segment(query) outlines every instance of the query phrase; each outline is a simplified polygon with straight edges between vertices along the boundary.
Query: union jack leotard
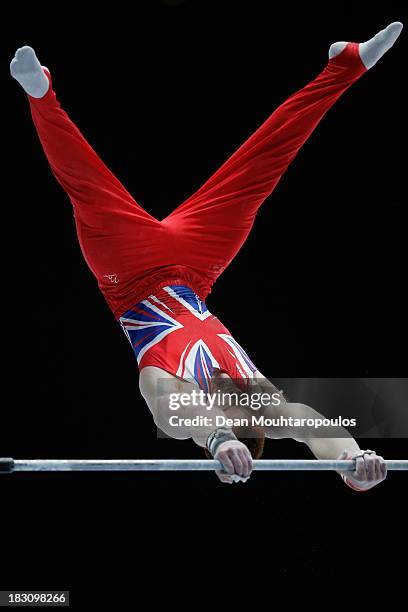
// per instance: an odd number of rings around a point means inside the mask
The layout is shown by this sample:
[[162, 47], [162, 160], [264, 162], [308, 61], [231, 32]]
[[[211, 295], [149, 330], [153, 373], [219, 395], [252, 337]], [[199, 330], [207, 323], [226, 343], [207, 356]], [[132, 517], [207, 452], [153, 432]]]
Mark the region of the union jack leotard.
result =
[[137, 359], [140, 371], [145, 366], [156, 366], [178, 377], [188, 380], [195, 379], [202, 390], [209, 391], [209, 384], [214, 368], [218, 368], [228, 374], [232, 379], [245, 381], [251, 378], [257, 369], [241, 346], [233, 338], [228, 330], [215, 316], [210, 313], [205, 304], [188, 286], [168, 285], [157, 290], [125, 313], [119, 320], [122, 327], [131, 344]]

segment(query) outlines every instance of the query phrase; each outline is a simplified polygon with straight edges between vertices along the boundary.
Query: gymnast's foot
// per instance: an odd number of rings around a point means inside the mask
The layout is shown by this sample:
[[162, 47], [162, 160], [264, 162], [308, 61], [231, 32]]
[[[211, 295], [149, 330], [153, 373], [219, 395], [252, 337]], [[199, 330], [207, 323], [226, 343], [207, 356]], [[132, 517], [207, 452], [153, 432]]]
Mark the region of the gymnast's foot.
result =
[[28, 46], [23, 46], [17, 50], [13, 59], [10, 64], [10, 73], [20, 84], [27, 94], [35, 98], [42, 98], [47, 92], [49, 88], [49, 81], [33, 49]]
[[[403, 24], [399, 22], [393, 22], [384, 29], [377, 33], [374, 37], [367, 41], [359, 44], [359, 53], [362, 61], [366, 68], [369, 69], [374, 66], [381, 57], [392, 47], [399, 36], [403, 27]], [[329, 50], [329, 59], [336, 57], [344, 49], [348, 42], [337, 42], [332, 44]]]

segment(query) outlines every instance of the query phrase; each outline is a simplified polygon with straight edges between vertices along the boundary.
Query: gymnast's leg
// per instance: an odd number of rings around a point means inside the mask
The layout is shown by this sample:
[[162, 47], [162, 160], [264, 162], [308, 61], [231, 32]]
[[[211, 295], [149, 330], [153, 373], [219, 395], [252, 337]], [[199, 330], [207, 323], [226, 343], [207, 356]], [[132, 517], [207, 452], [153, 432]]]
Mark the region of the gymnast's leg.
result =
[[229, 264], [244, 242], [253, 224], [258, 208], [272, 192], [284, 172], [323, 117], [340, 96], [360, 77], [379, 60], [382, 55], [394, 44], [402, 29], [402, 23], [393, 23], [370, 40], [362, 44], [340, 42], [330, 46], [329, 61], [325, 69], [312, 81], [282, 104], [264, 123], [221, 167], [202, 187], [175, 210], [165, 221], [179, 236], [180, 252], [186, 254], [186, 263], [206, 279], [208, 290], [219, 275]]
[[68, 195], [73, 205], [78, 237], [83, 254], [91, 270], [97, 278], [98, 284], [113, 311], [118, 310], [132, 293], [139, 277], [148, 274], [149, 270], [159, 267], [162, 263], [163, 248], [158, 248], [162, 242], [163, 229], [161, 223], [142, 209], [100, 159], [62, 108], [53, 90], [51, 76], [41, 65], [32, 48], [26, 46], [18, 49], [10, 66], [11, 74], [22, 86], [28, 95], [32, 116], [37, 132], [53, 173]]

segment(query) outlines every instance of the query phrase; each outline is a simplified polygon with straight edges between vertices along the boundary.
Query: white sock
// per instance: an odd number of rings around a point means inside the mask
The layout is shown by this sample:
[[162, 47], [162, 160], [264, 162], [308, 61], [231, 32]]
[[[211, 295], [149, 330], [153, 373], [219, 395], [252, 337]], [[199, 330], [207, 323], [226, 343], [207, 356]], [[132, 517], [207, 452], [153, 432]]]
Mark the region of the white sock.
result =
[[28, 46], [23, 46], [17, 50], [13, 59], [10, 64], [10, 73], [20, 84], [27, 94], [35, 98], [42, 98], [47, 92], [49, 88], [49, 81], [33, 49]]
[[[393, 22], [384, 29], [379, 32], [372, 38], [365, 42], [359, 44], [359, 53], [362, 61], [367, 69], [369, 69], [374, 66], [381, 57], [392, 47], [399, 36], [403, 27], [403, 24], [399, 22]], [[344, 49], [347, 44], [348, 43], [343, 41], [332, 44], [329, 50], [329, 59], [331, 59], [340, 53]]]

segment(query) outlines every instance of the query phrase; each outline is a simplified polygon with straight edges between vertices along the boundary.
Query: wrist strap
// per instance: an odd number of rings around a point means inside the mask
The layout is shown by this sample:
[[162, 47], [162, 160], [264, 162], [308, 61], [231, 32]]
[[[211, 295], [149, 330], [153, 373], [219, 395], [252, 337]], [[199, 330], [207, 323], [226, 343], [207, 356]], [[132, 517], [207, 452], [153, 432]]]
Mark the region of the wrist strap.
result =
[[206, 445], [209, 452], [214, 457], [216, 453], [219, 446], [224, 442], [232, 440], [237, 440], [237, 438], [231, 429], [224, 427], [220, 427], [216, 429], [208, 436]]
[[365, 454], [371, 455], [374, 454], [375, 456], [376, 452], [368, 449], [366, 450], [362, 450], [352, 455], [351, 456], [350, 458], [355, 460], [356, 459], [360, 457], [364, 457]]

